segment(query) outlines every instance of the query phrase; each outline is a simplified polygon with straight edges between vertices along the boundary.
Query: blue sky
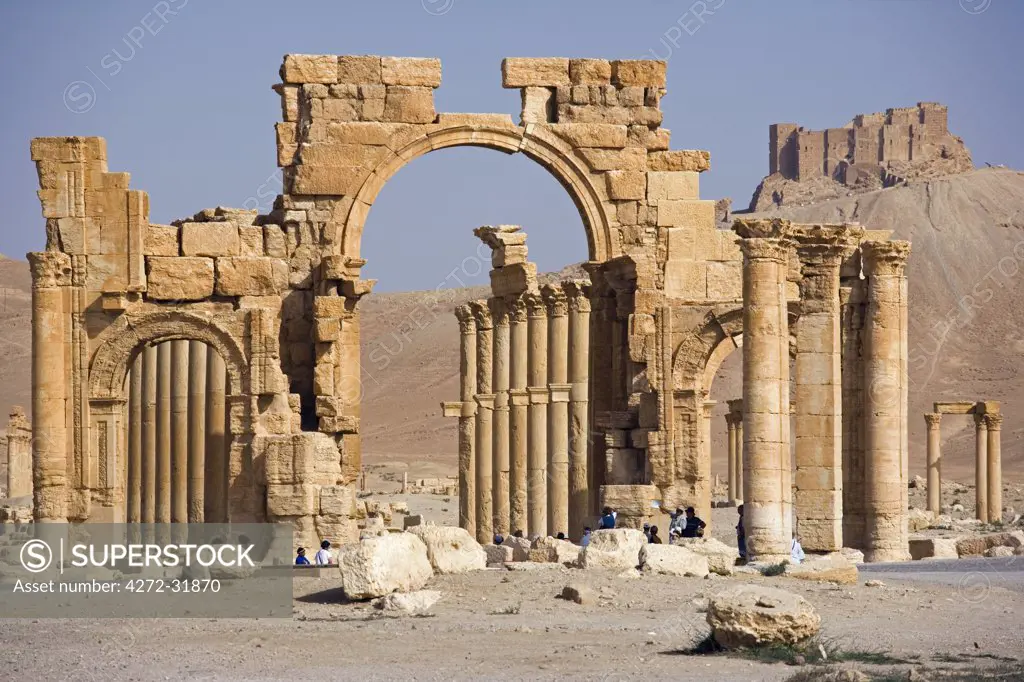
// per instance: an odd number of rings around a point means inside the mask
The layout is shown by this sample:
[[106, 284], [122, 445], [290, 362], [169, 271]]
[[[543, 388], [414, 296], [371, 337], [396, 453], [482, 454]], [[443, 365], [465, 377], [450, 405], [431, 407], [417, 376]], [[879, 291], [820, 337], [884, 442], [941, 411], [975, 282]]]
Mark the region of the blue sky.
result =
[[[934, 100], [950, 105], [950, 129], [965, 139], [978, 165], [989, 162], [1024, 168], [1024, 72], [1017, 42], [1024, 23], [1024, 4], [1015, 0], [649, 0], [526, 0], [516, 3], [475, 0], [401, 0], [370, 2], [299, 2], [181, 0], [109, 1], [99, 3], [69, 2], [4, 3], [0, 13], [0, 48], [4, 53], [4, 104], [0, 109], [0, 195], [7, 217], [0, 231], [0, 252], [17, 258], [44, 245], [44, 233], [28, 139], [43, 135], [100, 135], [107, 139], [110, 170], [131, 172], [132, 186], [150, 192], [152, 221], [166, 222], [214, 205], [241, 206], [251, 197], [279, 191], [273, 125], [280, 117], [279, 99], [272, 90], [283, 53], [373, 54], [441, 57], [444, 81], [435, 98], [437, 111], [519, 113], [519, 93], [500, 86], [500, 62], [505, 55], [668, 59], [668, 93], [661, 103], [674, 148], [710, 149], [713, 169], [702, 177], [703, 198], [730, 196], [742, 207], [767, 169], [767, 125], [786, 120], [814, 128], [840, 126], [855, 114]], [[526, 158], [480, 149], [449, 149], [423, 156], [402, 170], [386, 185], [369, 217], [363, 241], [366, 275], [379, 278], [378, 291], [434, 288], [446, 281], [486, 282], [486, 269], [473, 262], [478, 251], [471, 230], [481, 224], [516, 223], [529, 233], [530, 256], [546, 271], [587, 257], [582, 224], [566, 193], [546, 171]]]

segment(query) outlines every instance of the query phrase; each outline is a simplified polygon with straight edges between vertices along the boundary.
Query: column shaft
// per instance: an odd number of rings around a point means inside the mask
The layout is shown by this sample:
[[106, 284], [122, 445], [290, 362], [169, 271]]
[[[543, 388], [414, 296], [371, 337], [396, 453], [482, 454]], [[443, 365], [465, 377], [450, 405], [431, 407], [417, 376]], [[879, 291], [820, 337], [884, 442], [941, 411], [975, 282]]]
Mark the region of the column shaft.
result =
[[548, 517], [547, 534], [554, 537], [560, 532], [569, 535], [569, 396], [571, 387], [568, 381], [568, 342], [569, 328], [567, 296], [560, 286], [548, 285], [542, 289], [548, 316], [548, 383], [550, 391], [547, 431], [548, 469]]
[[941, 508], [941, 413], [927, 413], [925, 417], [927, 428], [927, 510], [939, 515]]
[[206, 399], [207, 345], [200, 341], [189, 341], [188, 374], [188, 523], [200, 523], [204, 521], [205, 503], [205, 423]]
[[987, 426], [984, 414], [974, 414], [976, 430], [976, 518], [984, 522], [989, 522], [988, 485], [988, 441]]
[[528, 361], [529, 396], [528, 425], [528, 531], [529, 535], [546, 535], [548, 528], [547, 481], [547, 406], [549, 399], [547, 380], [548, 330], [546, 306], [540, 294], [527, 293], [525, 297], [528, 308], [528, 340], [529, 344]]
[[701, 404], [700, 417], [701, 455], [699, 465], [698, 480], [704, 483], [698, 490], [699, 494], [695, 505], [697, 516], [705, 520], [708, 525], [707, 531], [709, 536], [712, 528], [711, 505], [711, 492], [713, 485], [711, 478], [712, 445], [711, 441], [712, 425], [712, 410], [717, 401], [705, 401]]
[[866, 287], [864, 281], [850, 276], [841, 280], [840, 301], [842, 316], [842, 418], [843, 542], [844, 546], [863, 549], [865, 545], [865, 494], [864, 421], [863, 383], [864, 379], [863, 362], [863, 330], [865, 314]]
[[141, 471], [142, 475], [141, 494], [141, 522], [151, 524], [156, 520], [157, 478], [157, 404], [158, 374], [157, 347], [148, 344], [142, 351], [142, 433], [142, 452]]
[[865, 560], [870, 561], [899, 561], [909, 558], [906, 504], [907, 476], [907, 308], [905, 266], [910, 243], [898, 241], [880, 242], [869, 241], [862, 245], [865, 274], [868, 280], [864, 348], [864, 441], [866, 484], [866, 517]]
[[130, 370], [128, 434], [128, 470], [126, 495], [127, 501], [127, 523], [139, 523], [141, 519], [142, 467], [142, 403], [143, 353], [139, 352], [133, 362]]
[[741, 240], [744, 255], [743, 278], [743, 387], [744, 422], [743, 452], [744, 466], [744, 518], [748, 555], [753, 559], [764, 561], [782, 560], [789, 556], [790, 538], [785, 535], [785, 499], [783, 469], [790, 466], [789, 443], [784, 441], [783, 419], [788, 419], [788, 386], [783, 380], [788, 373], [789, 353], [783, 351], [783, 340], [788, 338], [787, 303], [785, 293], [789, 243], [785, 238], [754, 238]]
[[172, 342], [163, 342], [157, 345], [157, 374], [157, 412], [156, 416], [157, 454], [156, 504], [155, 519], [156, 523], [171, 523], [171, 497], [172, 481], [171, 476], [172, 452], [171, 403], [172, 363]]
[[476, 536], [476, 489], [475, 430], [474, 418], [477, 371], [476, 326], [470, 306], [464, 305], [458, 307], [455, 312], [460, 325], [461, 338], [460, 351], [460, 398], [463, 403], [463, 412], [459, 420], [459, 525], [472, 535]]
[[510, 534], [510, 444], [509, 421], [510, 417], [509, 398], [510, 372], [510, 331], [508, 309], [503, 299], [493, 298], [489, 301], [494, 326], [493, 339], [493, 359], [492, 390], [495, 395], [494, 403], [492, 448], [493, 452], [493, 490], [492, 497], [494, 524], [493, 532], [505, 535]]
[[726, 415], [728, 442], [728, 455], [727, 466], [728, 488], [728, 500], [733, 503], [738, 499], [737, 492], [737, 431], [735, 422], [731, 413]]
[[227, 421], [226, 394], [226, 367], [224, 361], [215, 349], [208, 347], [206, 365], [205, 443], [204, 450], [204, 518], [206, 522], [223, 523], [229, 521], [228, 496], [228, 469], [226, 425]]
[[527, 390], [529, 345], [528, 340], [528, 321], [525, 301], [520, 297], [510, 302], [510, 388], [509, 392], [510, 410], [509, 438], [510, 460], [510, 528], [512, 532], [521, 531], [526, 532], [528, 524], [528, 412], [529, 398]]
[[475, 450], [476, 498], [476, 535], [478, 542], [485, 543], [493, 542], [493, 417], [494, 397], [492, 391], [493, 357], [493, 325], [488, 304], [484, 301], [478, 301], [470, 304], [476, 321], [477, 335], [476, 349], [477, 353], [477, 392], [474, 398], [476, 402]]
[[987, 486], [988, 520], [993, 523], [1001, 521], [1003, 508], [1002, 499], [1001, 441], [1001, 426], [1003, 419], [1002, 415], [989, 412], [986, 416], [988, 443], [987, 441]]
[[171, 468], [172, 472], [171, 519], [173, 523], [188, 523], [188, 459], [189, 455], [188, 430], [188, 419], [189, 341], [177, 340], [172, 342], [171, 394], [172, 434], [171, 439], [172, 455]]
[[570, 385], [568, 455], [569, 462], [568, 485], [569, 504], [567, 536], [576, 541], [580, 538], [587, 518], [590, 512], [590, 499], [591, 493], [588, 468], [589, 452], [589, 380], [590, 316], [589, 286], [575, 281], [564, 283], [569, 305], [568, 378]]

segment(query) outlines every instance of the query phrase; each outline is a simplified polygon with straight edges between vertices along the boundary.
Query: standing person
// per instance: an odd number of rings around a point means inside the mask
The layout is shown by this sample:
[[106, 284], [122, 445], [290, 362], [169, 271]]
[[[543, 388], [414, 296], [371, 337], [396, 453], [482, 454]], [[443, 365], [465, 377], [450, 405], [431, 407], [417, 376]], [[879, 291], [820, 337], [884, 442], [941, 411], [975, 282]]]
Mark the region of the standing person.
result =
[[738, 551], [741, 561], [746, 562], [747, 558], [746, 543], [745, 544], [744, 511], [744, 505], [741, 504], [737, 507], [739, 519], [736, 527]]
[[794, 564], [800, 564], [805, 559], [805, 555], [799, 540], [798, 536], [794, 533], [791, 546], [791, 558]]
[[602, 511], [602, 515], [599, 522], [599, 529], [614, 529], [615, 527], [617, 513], [609, 507], [604, 507]]
[[316, 565], [329, 565], [333, 563], [330, 551], [331, 543], [327, 540], [321, 542], [321, 549], [316, 553], [314, 561]]
[[654, 544], [663, 544], [662, 540], [658, 534], [658, 526], [652, 526], [650, 530], [649, 543]]
[[651, 524], [647, 523], [643, 523], [643, 532], [646, 540], [649, 544], [651, 541]]
[[682, 508], [676, 508], [675, 512], [670, 515], [669, 537], [671, 542], [673, 538], [680, 537], [685, 526], [685, 517]]
[[681, 533], [682, 537], [690, 538], [703, 536], [706, 524], [703, 520], [696, 516], [693, 506], [685, 508], [685, 524]]
[[583, 533], [580, 542], [580, 547], [585, 547], [589, 545], [591, 539], [592, 531], [590, 527], [584, 527]]

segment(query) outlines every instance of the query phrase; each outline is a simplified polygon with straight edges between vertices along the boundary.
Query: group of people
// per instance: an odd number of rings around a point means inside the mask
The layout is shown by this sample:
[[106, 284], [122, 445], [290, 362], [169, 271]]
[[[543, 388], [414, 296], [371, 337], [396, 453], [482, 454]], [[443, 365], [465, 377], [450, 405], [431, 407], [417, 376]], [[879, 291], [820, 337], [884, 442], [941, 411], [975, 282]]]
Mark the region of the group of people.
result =
[[[320, 550], [315, 553], [314, 560], [315, 565], [330, 565], [334, 563], [330, 550], [331, 544], [327, 539], [321, 542]], [[295, 565], [312, 565], [306, 555], [306, 549], [303, 547], [299, 547], [296, 554]]]

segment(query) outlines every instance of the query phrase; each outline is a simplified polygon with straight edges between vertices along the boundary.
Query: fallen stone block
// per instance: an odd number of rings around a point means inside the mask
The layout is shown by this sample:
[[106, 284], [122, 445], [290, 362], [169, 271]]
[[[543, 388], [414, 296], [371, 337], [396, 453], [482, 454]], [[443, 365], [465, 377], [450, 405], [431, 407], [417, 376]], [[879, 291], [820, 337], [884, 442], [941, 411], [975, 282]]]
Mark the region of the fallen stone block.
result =
[[959, 538], [911, 538], [908, 543], [909, 551], [913, 560], [920, 560], [930, 558], [958, 558], [957, 545]]
[[399, 614], [413, 615], [425, 612], [441, 598], [441, 592], [433, 590], [421, 590], [413, 592], [388, 594], [373, 601], [373, 607], [388, 612], [395, 612]]
[[709, 600], [706, 619], [716, 642], [726, 649], [775, 645], [793, 645], [816, 635], [820, 629], [821, 619], [811, 604], [802, 597], [776, 588], [748, 585], [725, 589]]
[[957, 553], [960, 557], [983, 555], [986, 550], [998, 546], [1007, 546], [1013, 548], [1024, 546], [1024, 531], [994, 533], [968, 537], [961, 537], [956, 544]]
[[505, 545], [486, 544], [482, 546], [486, 554], [488, 566], [495, 565], [503, 565], [506, 563], [514, 561], [514, 551], [511, 546]]
[[783, 575], [803, 580], [844, 584], [856, 584], [858, 580], [858, 568], [839, 553], [834, 553], [824, 557], [815, 557], [809, 556], [800, 564], [790, 563], [786, 564]]
[[455, 527], [427, 526], [413, 526], [408, 532], [420, 538], [427, 547], [428, 558], [434, 570], [439, 574], [463, 573], [474, 570], [482, 570], [486, 568], [487, 556], [480, 544], [464, 529]]
[[672, 545], [656, 544], [646, 544], [641, 548], [639, 557], [642, 570], [665, 575], [693, 577], [704, 578], [709, 572], [708, 558], [685, 547]]
[[559, 596], [559, 598], [582, 605], [592, 605], [597, 603], [597, 595], [592, 588], [582, 585], [576, 584], [572, 584], [564, 587]]
[[617, 529], [597, 530], [592, 533], [591, 542], [579, 553], [579, 564], [581, 568], [588, 569], [592, 568], [619, 570], [634, 568], [640, 563], [639, 557], [641, 548], [647, 544], [646, 538], [642, 532], [637, 529]]
[[701, 538], [680, 538], [676, 540], [676, 544], [707, 557], [710, 571], [722, 575], [731, 575], [736, 562], [739, 557], [738, 549], [710, 537]]
[[410, 533], [397, 533], [361, 541], [357, 544], [346, 546], [341, 549], [338, 559], [344, 593], [349, 599], [362, 600], [383, 596], [396, 592], [409, 592], [421, 589], [433, 575], [426, 546], [421, 539]]
[[529, 540], [512, 536], [504, 539], [503, 545], [512, 547], [513, 551], [513, 561], [520, 562], [529, 561], [529, 552], [531, 548], [531, 544]]
[[578, 562], [581, 548], [569, 541], [550, 537], [545, 537], [536, 541], [531, 548], [529, 556], [531, 561], [553, 562], [568, 565], [574, 565]]

